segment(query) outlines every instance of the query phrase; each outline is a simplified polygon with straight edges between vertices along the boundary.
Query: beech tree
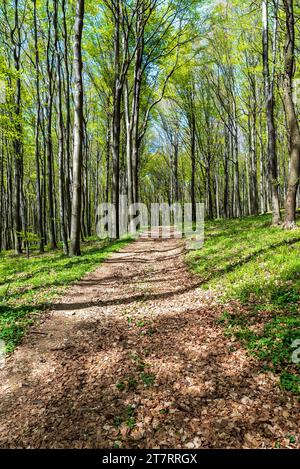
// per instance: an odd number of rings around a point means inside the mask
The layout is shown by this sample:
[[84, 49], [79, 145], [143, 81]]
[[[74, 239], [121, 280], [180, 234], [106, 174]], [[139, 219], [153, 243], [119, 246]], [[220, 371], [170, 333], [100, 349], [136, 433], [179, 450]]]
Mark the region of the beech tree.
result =
[[76, 16], [74, 32], [74, 57], [73, 62], [75, 86], [74, 101], [75, 101], [74, 124], [74, 138], [73, 161], [73, 187], [72, 208], [71, 231], [71, 253], [74, 257], [80, 255], [81, 211], [82, 185], [82, 169], [83, 147], [83, 86], [82, 71], [83, 67], [82, 56], [82, 38], [84, 14], [84, 0], [77, 0], [76, 5]]
[[296, 198], [299, 185], [300, 169], [300, 135], [299, 124], [293, 97], [293, 81], [296, 69], [295, 50], [295, 27], [294, 6], [292, 0], [284, 0], [284, 7], [286, 19], [286, 41], [284, 51], [284, 91], [283, 95], [287, 126], [289, 135], [289, 143], [290, 165], [286, 200], [285, 205], [285, 228], [295, 228], [296, 216]]

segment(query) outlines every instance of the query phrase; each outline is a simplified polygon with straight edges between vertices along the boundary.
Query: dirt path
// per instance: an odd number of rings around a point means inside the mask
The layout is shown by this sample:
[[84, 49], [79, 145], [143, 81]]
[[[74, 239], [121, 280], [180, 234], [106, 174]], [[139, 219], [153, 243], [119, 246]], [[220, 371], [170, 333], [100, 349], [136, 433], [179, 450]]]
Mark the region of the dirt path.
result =
[[184, 263], [181, 240], [150, 240], [141, 238], [109, 259], [95, 271], [73, 287], [42, 323], [31, 331], [0, 373], [0, 447], [30, 447], [111, 448], [115, 446], [130, 448], [241, 448], [262, 447], [287, 446], [291, 443], [288, 435], [297, 436], [299, 424], [299, 402], [283, 393], [276, 385], [277, 379], [270, 373], [262, 373], [254, 360], [249, 358], [236, 342], [224, 337], [222, 327], [215, 322], [222, 309], [210, 294], [198, 288], [199, 279], [188, 274]]

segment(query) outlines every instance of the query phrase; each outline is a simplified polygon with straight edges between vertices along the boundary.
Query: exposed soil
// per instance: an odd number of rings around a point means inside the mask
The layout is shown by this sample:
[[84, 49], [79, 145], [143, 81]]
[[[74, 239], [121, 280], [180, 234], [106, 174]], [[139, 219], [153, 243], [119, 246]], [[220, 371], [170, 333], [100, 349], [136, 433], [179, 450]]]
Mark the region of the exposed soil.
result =
[[111, 448], [115, 446], [132, 448], [245, 448], [299, 447], [299, 403], [297, 399], [280, 390], [277, 377], [269, 372], [262, 372], [261, 367], [236, 341], [224, 336], [224, 329], [215, 321], [224, 309], [212, 292], [201, 289], [199, 278], [190, 274], [185, 266], [182, 241], [177, 239], [155, 240], [142, 237], [118, 253], [114, 254], [96, 270], [69, 289], [65, 297], [53, 305], [53, 311], [45, 315], [40, 323], [32, 327], [21, 345], [7, 361], [5, 367], [0, 373], [0, 447], [55, 448]]

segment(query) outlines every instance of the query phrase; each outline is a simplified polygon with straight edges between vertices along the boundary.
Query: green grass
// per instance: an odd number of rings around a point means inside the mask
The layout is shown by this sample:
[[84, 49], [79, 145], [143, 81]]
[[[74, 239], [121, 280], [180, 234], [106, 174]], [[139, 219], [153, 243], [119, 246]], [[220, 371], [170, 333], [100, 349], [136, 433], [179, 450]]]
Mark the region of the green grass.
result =
[[122, 414], [114, 417], [114, 423], [115, 427], [118, 427], [124, 424], [130, 429], [134, 428], [136, 424], [136, 421], [134, 416], [135, 410], [135, 406], [131, 405], [128, 405], [124, 410]]
[[88, 272], [95, 268], [112, 253], [120, 249], [128, 243], [129, 239], [113, 242], [92, 239], [82, 244], [82, 256], [71, 258], [65, 256], [60, 249], [54, 252], [47, 252], [43, 254], [33, 254], [28, 260], [25, 255], [18, 256], [10, 252], [1, 252], [0, 257], [0, 339], [5, 341], [7, 353], [11, 352], [21, 340], [28, 326], [39, 316], [41, 311], [47, 308], [53, 299], [61, 294], [67, 286], [80, 279]]
[[271, 220], [268, 215], [237, 220], [206, 222], [204, 249], [188, 252], [187, 261], [191, 269], [200, 276], [203, 288], [214, 289], [220, 296], [223, 301], [237, 300], [246, 307], [238, 313], [232, 313], [232, 308], [218, 319], [225, 325], [227, 334], [233, 334], [247, 347], [250, 353], [261, 359], [264, 365], [279, 373], [281, 377], [281, 386], [285, 389], [300, 394], [300, 366], [292, 363], [293, 341], [300, 338], [300, 230], [286, 231], [279, 227], [270, 227]]

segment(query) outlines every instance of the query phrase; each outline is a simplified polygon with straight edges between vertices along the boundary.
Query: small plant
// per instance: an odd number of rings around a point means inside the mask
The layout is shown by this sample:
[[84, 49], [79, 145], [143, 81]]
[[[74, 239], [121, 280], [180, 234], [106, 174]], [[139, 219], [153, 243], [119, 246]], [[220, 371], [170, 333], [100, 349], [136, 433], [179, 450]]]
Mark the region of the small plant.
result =
[[230, 314], [226, 311], [224, 311], [215, 321], [216, 324], [218, 325], [226, 323], [230, 316]]
[[143, 321], [138, 321], [136, 324], [137, 327], [141, 328], [145, 326], [145, 322]]
[[139, 355], [135, 354], [130, 354], [130, 357], [133, 362], [136, 366], [138, 371], [143, 371], [145, 369], [146, 365], [143, 360]]
[[122, 423], [122, 418], [120, 416], [116, 416], [115, 418], [114, 416], [114, 425], [115, 427], [119, 427]]
[[141, 380], [143, 381], [144, 385], [144, 386], [148, 387], [154, 384], [155, 380], [155, 376], [153, 374], [149, 373], [142, 372], [141, 375]]
[[125, 425], [131, 429], [136, 425], [136, 424], [134, 416], [135, 408], [133, 405], [128, 405], [125, 409], [121, 416], [118, 416], [114, 417], [114, 427], [119, 427], [123, 423], [127, 424]]
[[300, 377], [293, 374], [287, 372], [283, 372], [280, 377], [280, 383], [282, 388], [295, 394], [299, 394], [300, 396]]
[[133, 415], [135, 411], [135, 406], [133, 405], [128, 405], [125, 410], [125, 415], [128, 417], [134, 416]]
[[291, 444], [295, 444], [296, 443], [296, 439], [294, 435], [288, 435], [289, 440]]
[[168, 413], [168, 409], [161, 409], [160, 408], [159, 413], [163, 415]]
[[132, 376], [128, 378], [127, 383], [128, 389], [132, 389], [132, 390], [136, 389], [138, 384], [136, 379]]
[[116, 384], [116, 388], [120, 391], [123, 391], [125, 388], [126, 387], [124, 382], [122, 381], [121, 381]]
[[129, 417], [126, 421], [126, 423], [125, 421], [127, 427], [131, 429], [133, 429], [135, 427], [136, 423], [135, 418], [133, 417]]
[[136, 423], [134, 416], [135, 408], [133, 405], [128, 405], [124, 413], [124, 417], [125, 423], [128, 428], [132, 429], [135, 427]]

